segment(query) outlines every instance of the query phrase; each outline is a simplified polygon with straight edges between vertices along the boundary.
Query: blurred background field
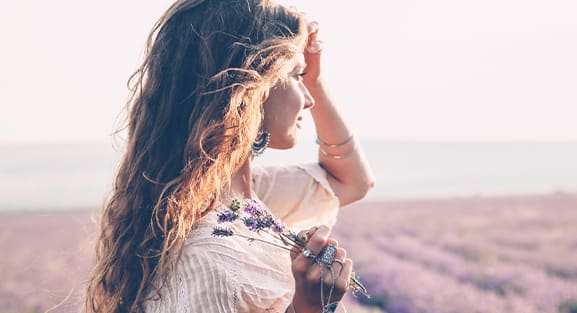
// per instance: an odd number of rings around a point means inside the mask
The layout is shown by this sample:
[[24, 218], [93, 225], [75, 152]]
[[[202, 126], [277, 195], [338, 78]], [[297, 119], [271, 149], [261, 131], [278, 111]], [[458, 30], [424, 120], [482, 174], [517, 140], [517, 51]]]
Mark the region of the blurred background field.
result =
[[345, 244], [359, 274], [373, 295], [371, 299], [358, 298], [363, 302], [396, 313], [449, 313], [453, 312], [468, 313], [480, 312], [489, 313], [570, 313], [577, 312], [577, 194], [559, 194], [537, 196], [495, 197], [479, 197], [370, 203], [363, 203], [342, 211], [336, 231], [337, 237]]
[[[558, 193], [546, 195], [504, 197], [468, 197], [445, 199], [384, 201], [374, 202], [366, 201], [343, 208], [334, 233], [340, 244], [346, 247], [360, 277], [372, 295], [372, 299], [348, 297], [346, 301], [348, 312], [431, 313], [475, 312], [494, 313], [574, 313], [577, 309], [577, 194]], [[95, 226], [91, 221], [91, 211], [73, 211], [25, 213], [4, 213], [0, 219], [0, 249], [3, 253], [0, 270], [0, 313], [28, 312], [79, 312], [86, 276], [90, 267]]]

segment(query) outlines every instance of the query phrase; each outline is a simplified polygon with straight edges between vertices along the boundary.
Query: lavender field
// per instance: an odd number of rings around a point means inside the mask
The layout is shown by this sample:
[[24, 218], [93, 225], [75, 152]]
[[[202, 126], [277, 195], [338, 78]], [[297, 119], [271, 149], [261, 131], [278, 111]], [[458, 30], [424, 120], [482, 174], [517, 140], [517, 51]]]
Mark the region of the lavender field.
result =
[[[340, 244], [346, 248], [362, 281], [366, 284], [373, 297], [367, 300], [361, 297], [345, 299], [349, 313], [577, 313], [577, 194], [556, 193], [550, 195], [507, 197], [474, 197], [447, 199], [362, 202], [343, 209], [333, 233]], [[0, 313], [79, 312], [86, 277], [91, 261], [95, 228], [88, 209], [71, 212], [56, 212], [0, 214]]]
[[341, 245], [346, 246], [361, 279], [368, 287], [373, 297], [367, 300], [359, 296], [358, 301], [378, 307], [389, 313], [554, 313], [577, 313], [577, 195], [559, 193], [548, 196], [483, 198], [479, 197], [439, 200], [365, 203], [342, 210], [335, 232]]

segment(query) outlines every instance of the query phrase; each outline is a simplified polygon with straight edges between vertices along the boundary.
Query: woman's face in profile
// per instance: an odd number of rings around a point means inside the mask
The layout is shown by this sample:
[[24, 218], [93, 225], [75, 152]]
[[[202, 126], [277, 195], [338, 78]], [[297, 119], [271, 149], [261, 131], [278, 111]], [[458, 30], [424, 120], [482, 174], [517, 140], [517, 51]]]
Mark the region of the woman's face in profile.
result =
[[288, 149], [293, 147], [296, 143], [297, 133], [301, 126], [304, 110], [311, 108], [314, 104], [314, 100], [305, 86], [302, 79], [305, 67], [304, 57], [301, 53], [294, 61], [295, 65], [289, 73], [289, 77], [283, 81], [278, 82], [270, 91], [268, 97], [264, 103], [264, 114], [263, 129], [270, 133], [270, 138], [269, 147], [276, 149]]

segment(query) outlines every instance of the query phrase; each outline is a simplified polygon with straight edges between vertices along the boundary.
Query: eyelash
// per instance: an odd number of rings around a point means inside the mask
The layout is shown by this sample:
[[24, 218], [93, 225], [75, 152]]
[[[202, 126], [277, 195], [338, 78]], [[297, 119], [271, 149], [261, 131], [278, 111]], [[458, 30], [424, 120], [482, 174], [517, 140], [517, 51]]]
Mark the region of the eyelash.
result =
[[297, 73], [297, 75], [300, 79], [301, 78], [307, 74], [307, 72], [303, 72], [305, 71]]

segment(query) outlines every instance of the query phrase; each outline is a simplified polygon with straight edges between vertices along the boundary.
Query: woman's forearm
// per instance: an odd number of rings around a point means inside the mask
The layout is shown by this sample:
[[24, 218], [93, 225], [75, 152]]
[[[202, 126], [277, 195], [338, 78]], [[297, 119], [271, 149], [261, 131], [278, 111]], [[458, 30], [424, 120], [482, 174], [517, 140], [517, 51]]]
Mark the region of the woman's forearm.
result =
[[308, 84], [308, 89], [315, 100], [315, 105], [310, 109], [314, 120], [318, 139], [319, 155], [319, 162], [329, 174], [329, 180], [338, 197], [342, 206], [363, 198], [374, 184], [374, 178], [371, 170], [365, 158], [360, 144], [335, 104], [323, 81], [320, 78], [317, 82]]

